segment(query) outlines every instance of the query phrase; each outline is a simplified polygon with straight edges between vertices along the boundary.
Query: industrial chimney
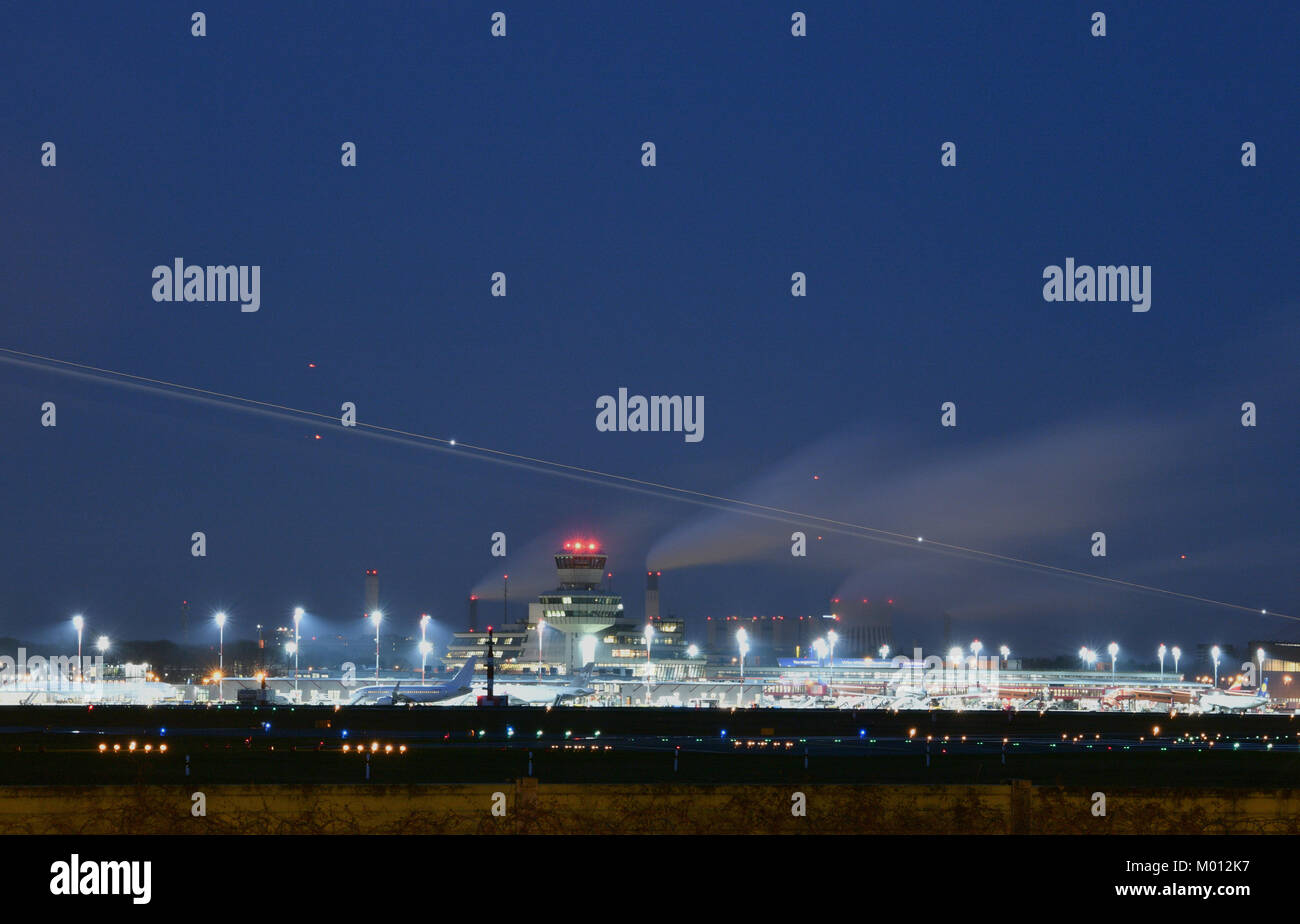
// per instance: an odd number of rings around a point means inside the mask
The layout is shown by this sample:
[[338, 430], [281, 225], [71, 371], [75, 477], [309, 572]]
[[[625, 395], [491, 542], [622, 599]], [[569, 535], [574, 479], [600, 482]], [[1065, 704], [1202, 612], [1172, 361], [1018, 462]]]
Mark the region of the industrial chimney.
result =
[[647, 577], [645, 599], [645, 611], [647, 623], [658, 621], [660, 616], [659, 589], [658, 585], [661, 572], [655, 571], [647, 571]]
[[368, 614], [378, 611], [379, 607], [379, 582], [377, 570], [373, 569], [367, 569], [365, 573], [365, 613]]

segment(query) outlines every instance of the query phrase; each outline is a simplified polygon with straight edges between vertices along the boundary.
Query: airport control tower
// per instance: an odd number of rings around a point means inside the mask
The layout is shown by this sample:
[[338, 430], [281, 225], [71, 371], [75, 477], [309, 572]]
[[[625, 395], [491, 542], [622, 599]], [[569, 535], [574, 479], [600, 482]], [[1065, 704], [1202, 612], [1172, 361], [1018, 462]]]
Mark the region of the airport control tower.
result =
[[542, 659], [546, 665], [559, 665], [570, 671], [582, 668], [582, 639], [587, 636], [597, 636], [623, 618], [623, 606], [620, 596], [600, 588], [606, 573], [606, 555], [599, 551], [597, 542], [589, 540], [565, 542], [563, 549], [554, 554], [559, 584], [555, 590], [541, 594], [535, 602], [529, 604], [528, 627], [532, 640], [531, 649], [535, 658], [538, 620], [546, 622], [542, 632]]

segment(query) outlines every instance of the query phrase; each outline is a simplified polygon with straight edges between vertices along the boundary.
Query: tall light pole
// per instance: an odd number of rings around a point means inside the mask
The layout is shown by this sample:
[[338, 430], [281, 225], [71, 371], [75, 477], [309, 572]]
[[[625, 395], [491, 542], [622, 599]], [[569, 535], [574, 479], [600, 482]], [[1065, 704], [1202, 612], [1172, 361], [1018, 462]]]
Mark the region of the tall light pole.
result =
[[1221, 650], [1219, 646], [1216, 645], [1211, 648], [1211, 654], [1214, 670], [1214, 684], [1217, 689], [1217, 674], [1220, 658]]
[[1178, 646], [1174, 646], [1171, 650], [1171, 653], [1174, 660], [1174, 668], [1175, 674], [1178, 674], [1178, 664], [1181, 654], [1181, 650]]
[[[101, 657], [101, 661], [108, 650], [110, 646], [110, 638], [106, 635], [100, 635], [96, 641], [96, 645]], [[97, 681], [102, 682], [104, 678], [103, 672], [104, 665], [100, 664], [97, 673]]]
[[838, 633], [832, 630], [827, 633], [828, 653], [830, 663], [830, 667], [833, 673], [834, 663], [834, 650], [839, 638]]
[[1000, 648], [1000, 654], [1003, 661], [1003, 665], [1004, 669], [1008, 667], [1010, 651], [1009, 646], [1003, 644]]
[[294, 625], [294, 641], [293, 645], [294, 663], [294, 689], [296, 698], [299, 688], [299, 653], [301, 645], [300, 640], [300, 623], [305, 612], [302, 607], [296, 607], [293, 615]]
[[647, 623], [645, 631], [647, 663], [646, 672], [647, 698], [647, 706], [651, 705], [651, 688], [652, 678], [651, 647], [655, 629], [652, 624]]
[[1088, 650], [1085, 646], [1081, 646], [1078, 652], [1078, 656], [1081, 662], [1081, 669], [1086, 669]]
[[890, 651], [890, 647], [886, 644], [882, 644], [879, 649], [879, 653], [882, 660], [887, 660]]
[[1256, 653], [1258, 664], [1259, 662], [1259, 672], [1256, 685], [1257, 688], [1262, 688], [1264, 679], [1263, 668], [1265, 653], [1263, 649], [1259, 648]]
[[82, 678], [82, 636], [84, 625], [84, 619], [82, 615], [78, 614], [72, 617], [72, 622], [77, 634], [77, 672], [76, 679], [80, 682]]
[[745, 658], [750, 647], [748, 641], [748, 637], [747, 630], [742, 627], [737, 630], [736, 636], [740, 657], [740, 678], [742, 685], [744, 680]]
[[430, 615], [426, 613], [421, 615], [419, 623], [421, 635], [419, 648], [422, 654], [421, 681], [423, 683], [425, 679], [425, 656], [427, 653], [423, 651], [424, 646], [426, 643], [426, 631], [431, 619]]
[[1085, 656], [1085, 661], [1089, 670], [1091, 670], [1092, 666], [1096, 662], [1097, 658], [1096, 652], [1087, 648]]
[[970, 647], [974, 660], [974, 667], [976, 672], [976, 676], [978, 679], [979, 661], [979, 655], [983, 647], [982, 642], [978, 639], [974, 639], [971, 644]]
[[1119, 649], [1117, 642], [1111, 642], [1108, 647], [1108, 652], [1111, 658], [1112, 672], [1112, 678], [1114, 681], [1117, 656]]
[[432, 649], [432, 645], [426, 640], [422, 639], [419, 644], [418, 649], [421, 655], [421, 683], [425, 681], [426, 660], [428, 655]]
[[214, 619], [219, 630], [219, 669], [218, 673], [219, 685], [219, 701], [224, 701], [224, 628], [227, 618], [227, 614], [223, 611], [215, 614]]
[[372, 613], [368, 614], [374, 625], [375, 629], [375, 680], [377, 684], [380, 676], [380, 624], [382, 620], [382, 612], [377, 610]]
[[1160, 663], [1160, 672], [1161, 678], [1163, 681], [1164, 667], [1164, 661], [1167, 649], [1164, 643], [1161, 643], [1158, 648], [1158, 655]]
[[544, 618], [539, 618], [537, 624], [538, 665], [537, 673], [539, 677], [543, 674], [543, 640], [546, 623]]
[[297, 692], [297, 668], [296, 670], [299, 644], [295, 641], [291, 641], [286, 644], [285, 648], [287, 653], [293, 655], [295, 660], [295, 696]]

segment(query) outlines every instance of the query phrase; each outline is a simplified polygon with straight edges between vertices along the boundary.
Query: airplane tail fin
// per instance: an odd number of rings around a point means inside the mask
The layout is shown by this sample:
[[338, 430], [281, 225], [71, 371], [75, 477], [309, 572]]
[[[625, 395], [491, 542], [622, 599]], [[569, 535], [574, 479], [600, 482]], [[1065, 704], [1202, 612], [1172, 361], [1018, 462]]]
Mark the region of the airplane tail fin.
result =
[[591, 661], [586, 663], [579, 672], [578, 676], [582, 684], [588, 683], [595, 669], [595, 662]]
[[474, 670], [477, 662], [477, 656], [471, 656], [465, 663], [452, 679], [451, 683], [459, 685], [467, 685], [472, 682]]

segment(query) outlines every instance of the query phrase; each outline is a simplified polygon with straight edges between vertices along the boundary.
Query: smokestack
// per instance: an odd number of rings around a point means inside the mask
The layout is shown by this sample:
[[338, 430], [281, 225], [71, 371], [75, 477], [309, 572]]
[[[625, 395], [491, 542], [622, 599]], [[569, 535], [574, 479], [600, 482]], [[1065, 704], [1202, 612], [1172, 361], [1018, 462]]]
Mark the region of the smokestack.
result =
[[647, 576], [645, 600], [645, 611], [647, 622], [653, 622], [658, 620], [660, 615], [659, 592], [659, 578], [662, 572], [647, 572]]
[[377, 570], [373, 569], [367, 569], [365, 573], [365, 612], [367, 615], [379, 610], [379, 591]]
[[469, 598], [469, 631], [477, 631], [478, 598], [476, 594], [471, 594]]

